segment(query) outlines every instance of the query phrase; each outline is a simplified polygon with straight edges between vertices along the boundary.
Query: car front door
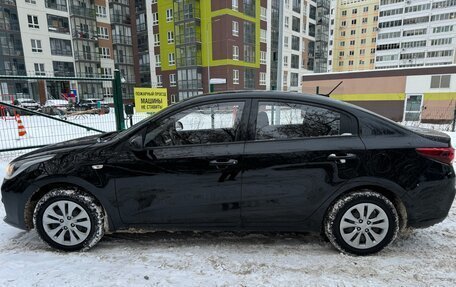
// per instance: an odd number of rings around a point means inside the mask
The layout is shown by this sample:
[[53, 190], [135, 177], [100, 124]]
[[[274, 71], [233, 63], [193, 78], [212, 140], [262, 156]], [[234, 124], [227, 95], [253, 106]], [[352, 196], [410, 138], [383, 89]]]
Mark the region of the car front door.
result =
[[143, 142], [143, 149], [130, 152], [130, 156], [121, 161], [117, 161], [119, 172], [116, 176], [116, 190], [120, 215], [123, 221], [130, 224], [156, 224], [216, 226], [238, 226], [240, 222], [240, 212], [241, 182], [240, 175], [246, 123], [242, 124], [245, 114], [249, 110], [250, 102], [244, 99], [225, 102], [211, 102], [182, 109], [151, 124], [144, 132], [135, 136], [130, 140]]
[[346, 113], [326, 107], [318, 106], [302, 102], [297, 102], [278, 100], [255, 100], [252, 104], [252, 113], [249, 123], [251, 132], [245, 146], [242, 201], [241, 202], [241, 219], [244, 227], [251, 228], [267, 226], [285, 228], [289, 226], [298, 226], [305, 227], [307, 218], [340, 186], [348, 180], [357, 176], [361, 168], [360, 164], [365, 148], [357, 133], [357, 122], [354, 117]]

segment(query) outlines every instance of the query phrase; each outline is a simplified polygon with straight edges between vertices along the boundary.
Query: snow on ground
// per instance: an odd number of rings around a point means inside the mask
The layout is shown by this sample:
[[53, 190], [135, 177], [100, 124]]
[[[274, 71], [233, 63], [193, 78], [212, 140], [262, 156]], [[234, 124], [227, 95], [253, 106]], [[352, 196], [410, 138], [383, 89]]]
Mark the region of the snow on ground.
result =
[[[41, 242], [35, 231], [25, 232], [0, 222], [0, 286], [305, 286], [319, 285], [328, 286], [383, 286], [387, 285], [402, 286], [456, 286], [456, 203], [454, 203], [447, 220], [430, 228], [412, 231], [399, 237], [391, 246], [376, 256], [364, 257], [347, 256], [336, 251], [332, 246], [315, 235], [291, 233], [197, 233], [185, 232], [175, 233], [121, 234], [107, 235], [94, 249], [84, 253], [66, 253], [54, 251]], [[0, 182], [4, 175], [5, 161], [0, 161]], [[4, 206], [0, 204], [0, 218], [5, 217]], [[452, 137], [456, 143], [456, 133], [451, 133]]]

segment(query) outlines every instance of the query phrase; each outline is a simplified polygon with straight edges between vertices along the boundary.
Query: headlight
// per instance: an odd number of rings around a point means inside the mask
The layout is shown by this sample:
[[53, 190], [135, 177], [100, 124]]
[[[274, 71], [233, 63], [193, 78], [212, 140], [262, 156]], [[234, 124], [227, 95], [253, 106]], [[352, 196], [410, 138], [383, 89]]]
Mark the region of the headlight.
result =
[[15, 168], [14, 164], [10, 163], [6, 166], [6, 171], [5, 178], [11, 178], [11, 177], [13, 173]]
[[40, 156], [28, 159], [24, 159], [13, 163], [9, 163], [6, 168], [6, 172], [5, 179], [10, 179], [16, 176], [31, 166], [35, 164], [43, 162], [51, 159], [55, 156], [53, 155], [47, 155], [43, 156]]

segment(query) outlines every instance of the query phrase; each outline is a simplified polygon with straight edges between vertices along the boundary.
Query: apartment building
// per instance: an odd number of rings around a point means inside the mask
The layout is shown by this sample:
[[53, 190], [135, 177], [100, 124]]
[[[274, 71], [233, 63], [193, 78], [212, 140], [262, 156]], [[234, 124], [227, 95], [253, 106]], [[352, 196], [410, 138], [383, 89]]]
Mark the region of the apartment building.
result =
[[270, 82], [270, 90], [301, 91], [301, 79], [304, 74], [316, 72], [326, 72], [328, 47], [329, 17], [329, 10], [330, 6], [328, 0], [311, 1], [291, 0], [280, 1], [271, 0], [268, 6], [267, 14], [268, 24], [268, 40], [269, 46], [267, 63]]
[[267, 0], [200, 1], [196, 0], [161, 0], [152, 2], [152, 21], [153, 55], [151, 61], [155, 66], [155, 73], [156, 80], [152, 82], [152, 86], [167, 87], [171, 102], [180, 100], [210, 91], [252, 89], [267, 89], [269, 81], [266, 73], [267, 59]]
[[379, 23], [377, 46], [375, 69], [383, 69], [409, 67], [432, 66], [449, 65], [455, 63], [456, 31], [456, 0], [380, 0]]
[[[142, 73], [144, 64], [148, 65], [148, 59], [138, 52], [138, 47], [147, 54], [148, 42], [142, 44], [142, 38], [138, 41], [138, 35], [147, 37], [147, 25], [144, 21], [146, 1], [116, 0], [46, 0], [42, 1], [32, 0], [0, 0], [0, 10], [3, 17], [0, 18], [0, 33], [1, 45], [0, 56], [3, 61], [0, 70], [0, 74], [57, 77], [97, 78], [101, 77], [112, 78], [114, 69], [119, 69], [123, 80], [122, 89], [125, 98], [133, 98], [133, 87], [142, 83], [150, 85], [151, 79], [150, 72]], [[25, 93], [43, 102], [48, 98], [59, 98], [61, 94], [74, 90], [80, 98], [92, 98], [111, 97], [113, 92], [111, 81], [101, 82], [80, 79], [76, 81], [46, 81], [46, 86], [41, 87], [43, 81], [28, 81], [15, 84], [8, 80], [3, 85], [9, 94]]]
[[[22, 47], [22, 41], [16, 3], [14, 0], [0, 0], [0, 74], [2, 75], [21, 76], [26, 75], [26, 71], [24, 55]], [[6, 95], [20, 93], [28, 93], [28, 86], [26, 81], [0, 81], [0, 98], [4, 99], [2, 95]]]
[[328, 58], [328, 71], [338, 72], [343, 71], [349, 71], [370, 70], [375, 68], [375, 57], [377, 42], [377, 37], [379, 13], [379, 0], [359, 0], [361, 1], [347, 0], [337, 1], [333, 0], [331, 4], [331, 27]]

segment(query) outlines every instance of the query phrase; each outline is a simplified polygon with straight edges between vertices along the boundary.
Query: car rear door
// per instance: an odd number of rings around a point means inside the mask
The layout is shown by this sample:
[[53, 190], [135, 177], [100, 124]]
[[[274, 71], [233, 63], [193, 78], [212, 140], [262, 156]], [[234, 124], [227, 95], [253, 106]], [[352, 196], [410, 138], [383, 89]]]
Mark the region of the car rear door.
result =
[[120, 215], [123, 221], [130, 224], [163, 224], [193, 226], [240, 226], [241, 169], [246, 123], [242, 122], [249, 110], [250, 100], [240, 99], [221, 102], [210, 102], [185, 108], [151, 124], [144, 133], [144, 148], [116, 162], [115, 168], [119, 170], [116, 174], [116, 190]]
[[361, 162], [364, 155], [365, 147], [358, 135], [357, 121], [353, 116], [343, 111], [304, 102], [265, 99], [253, 101], [249, 125], [249, 139], [246, 143], [243, 161], [244, 166], [241, 211], [241, 219], [244, 227], [251, 228], [266, 226], [284, 228], [298, 225], [305, 229], [306, 219], [334, 192], [346, 181], [358, 176], [362, 167]]

